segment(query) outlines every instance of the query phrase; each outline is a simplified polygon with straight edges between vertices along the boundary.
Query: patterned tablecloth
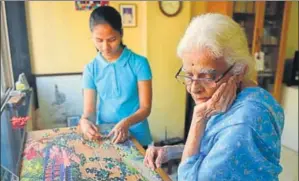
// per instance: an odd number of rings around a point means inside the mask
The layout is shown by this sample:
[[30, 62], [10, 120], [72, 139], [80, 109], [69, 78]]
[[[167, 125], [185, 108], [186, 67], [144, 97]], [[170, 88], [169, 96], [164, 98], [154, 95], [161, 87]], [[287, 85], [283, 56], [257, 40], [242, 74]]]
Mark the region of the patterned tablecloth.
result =
[[[47, 130], [33, 131], [28, 133], [24, 147], [23, 158], [20, 173], [20, 179], [26, 181], [40, 181], [38, 180], [53, 181], [63, 180], [70, 181], [90, 181], [94, 180], [103, 181], [111, 181], [136, 180], [141, 181], [146, 180], [150, 181], [169, 180], [166, 174], [161, 170], [153, 171], [143, 165], [143, 156], [138, 147], [135, 139], [130, 139], [122, 144], [112, 144], [110, 139], [106, 139], [99, 141], [91, 141], [84, 139], [76, 127], [71, 127], [67, 128], [59, 128]], [[101, 125], [100, 134], [108, 134], [114, 125]]]

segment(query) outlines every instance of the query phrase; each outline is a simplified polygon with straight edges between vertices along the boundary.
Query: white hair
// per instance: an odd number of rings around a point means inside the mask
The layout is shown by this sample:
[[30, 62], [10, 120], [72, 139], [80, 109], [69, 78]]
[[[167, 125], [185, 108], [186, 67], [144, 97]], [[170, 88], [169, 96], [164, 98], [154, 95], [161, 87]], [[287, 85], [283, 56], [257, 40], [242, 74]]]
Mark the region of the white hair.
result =
[[201, 15], [193, 18], [185, 33], [178, 46], [177, 51], [178, 56], [182, 59], [182, 54], [195, 51], [198, 52], [208, 50], [214, 58], [224, 57], [225, 61], [230, 65], [234, 63], [245, 63], [248, 67], [247, 72], [245, 75], [245, 79], [252, 79], [255, 71], [255, 63], [249, 51], [247, 39], [243, 29], [241, 26], [229, 17], [221, 14], [208, 13], [208, 14]]

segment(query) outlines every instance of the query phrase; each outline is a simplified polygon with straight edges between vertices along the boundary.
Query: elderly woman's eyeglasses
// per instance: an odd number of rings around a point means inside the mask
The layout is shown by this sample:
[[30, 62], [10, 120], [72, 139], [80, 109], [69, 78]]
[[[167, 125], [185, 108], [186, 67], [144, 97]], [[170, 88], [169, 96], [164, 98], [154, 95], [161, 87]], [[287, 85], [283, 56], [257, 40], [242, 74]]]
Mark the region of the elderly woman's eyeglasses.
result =
[[[190, 76], [182, 75], [179, 74], [182, 72], [182, 66], [176, 74], [175, 77], [179, 82], [185, 85], [191, 85], [193, 81], [198, 81], [202, 86], [207, 87], [214, 87], [216, 84], [217, 83], [233, 68], [234, 64], [233, 63], [222, 75], [221, 73], [218, 77], [217, 74], [214, 72], [215, 73], [204, 74], [203, 73], [202, 78], [197, 78], [195, 79]], [[217, 76], [217, 79], [216, 77]]]

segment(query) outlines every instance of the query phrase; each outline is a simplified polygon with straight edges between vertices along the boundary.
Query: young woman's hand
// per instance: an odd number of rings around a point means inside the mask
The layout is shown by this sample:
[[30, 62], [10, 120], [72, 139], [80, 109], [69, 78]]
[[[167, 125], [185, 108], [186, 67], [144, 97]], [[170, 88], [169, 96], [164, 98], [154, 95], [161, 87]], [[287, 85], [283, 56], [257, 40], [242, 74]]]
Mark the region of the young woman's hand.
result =
[[80, 130], [81, 130], [84, 136], [85, 136], [90, 140], [100, 137], [100, 134], [98, 132], [98, 127], [92, 123], [92, 122], [87, 119], [83, 118], [82, 117], [79, 123]]
[[112, 143], [117, 144], [117, 143], [121, 143], [127, 140], [128, 139], [128, 135], [129, 127], [130, 126], [127, 119], [123, 119], [123, 120], [116, 124], [109, 134], [108, 133], [108, 137], [112, 137], [110, 136], [114, 135], [112, 139]]
[[207, 121], [212, 115], [223, 112], [227, 111], [235, 99], [236, 98], [237, 84], [239, 80], [236, 76], [231, 76], [233, 77], [230, 77], [229, 81], [225, 83], [222, 83], [220, 87], [216, 90], [212, 97], [206, 102], [201, 104], [199, 104], [194, 107], [193, 118], [193, 122]]

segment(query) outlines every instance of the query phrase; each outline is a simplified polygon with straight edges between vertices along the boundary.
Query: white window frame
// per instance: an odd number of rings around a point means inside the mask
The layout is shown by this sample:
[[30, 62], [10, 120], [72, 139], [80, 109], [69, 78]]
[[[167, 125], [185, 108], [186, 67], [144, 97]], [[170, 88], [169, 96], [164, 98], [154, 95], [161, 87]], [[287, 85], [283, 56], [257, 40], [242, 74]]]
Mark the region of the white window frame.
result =
[[3, 109], [6, 102], [8, 98], [9, 92], [14, 89], [14, 82], [12, 64], [10, 50], [9, 38], [8, 34], [7, 21], [5, 6], [5, 1], [1, 1], [1, 51], [1, 113]]

